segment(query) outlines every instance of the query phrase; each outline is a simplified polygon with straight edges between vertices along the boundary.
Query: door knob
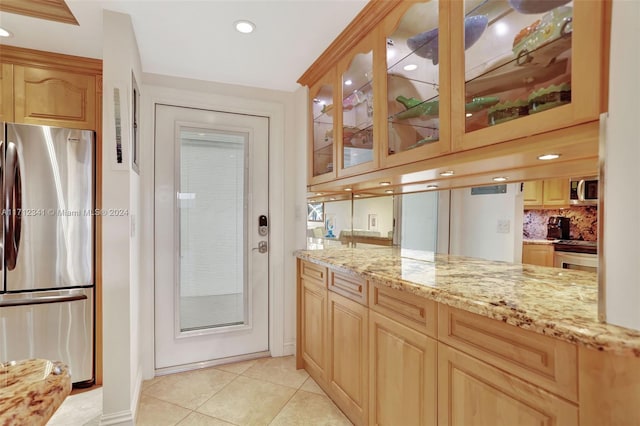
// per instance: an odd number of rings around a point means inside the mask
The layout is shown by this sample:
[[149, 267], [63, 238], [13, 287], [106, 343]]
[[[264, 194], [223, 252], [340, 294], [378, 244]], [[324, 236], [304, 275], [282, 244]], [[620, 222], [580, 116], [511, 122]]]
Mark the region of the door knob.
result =
[[258, 241], [258, 246], [257, 248], [253, 248], [254, 252], [256, 250], [258, 250], [260, 254], [267, 253], [268, 249], [267, 241], [260, 241], [259, 243]]

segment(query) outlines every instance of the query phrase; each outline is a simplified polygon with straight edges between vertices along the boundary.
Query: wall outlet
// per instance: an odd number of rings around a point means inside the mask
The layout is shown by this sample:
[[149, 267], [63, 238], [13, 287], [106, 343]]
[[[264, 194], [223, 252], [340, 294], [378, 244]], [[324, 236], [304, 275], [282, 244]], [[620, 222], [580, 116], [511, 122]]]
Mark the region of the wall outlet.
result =
[[497, 232], [500, 233], [509, 233], [510, 231], [510, 221], [505, 219], [501, 219], [503, 220], [498, 220], [497, 225]]

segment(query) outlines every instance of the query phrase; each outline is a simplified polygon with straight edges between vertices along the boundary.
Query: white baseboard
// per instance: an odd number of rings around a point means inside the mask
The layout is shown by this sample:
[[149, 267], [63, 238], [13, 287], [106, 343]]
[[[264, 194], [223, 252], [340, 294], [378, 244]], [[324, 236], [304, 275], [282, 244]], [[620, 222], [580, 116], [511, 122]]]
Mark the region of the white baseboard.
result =
[[290, 355], [294, 355], [296, 352], [296, 345], [295, 341], [291, 341], [293, 342], [288, 342], [284, 344], [283, 353], [284, 356]]
[[100, 426], [105, 425], [134, 426], [135, 423], [133, 414], [130, 409], [123, 411], [106, 415], [103, 414], [100, 420]]

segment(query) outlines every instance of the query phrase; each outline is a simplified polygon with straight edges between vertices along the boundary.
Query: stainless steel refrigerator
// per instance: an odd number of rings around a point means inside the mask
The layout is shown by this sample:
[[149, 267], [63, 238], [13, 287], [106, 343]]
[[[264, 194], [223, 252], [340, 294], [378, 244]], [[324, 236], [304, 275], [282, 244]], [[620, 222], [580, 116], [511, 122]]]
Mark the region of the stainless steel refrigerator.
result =
[[29, 358], [41, 358], [64, 361], [70, 368], [73, 382], [78, 385], [93, 383], [94, 376], [94, 252], [95, 160], [94, 133], [90, 131], [8, 123], [0, 123], [2, 202], [2, 234], [0, 239], [2, 255], [0, 290], [0, 362]]

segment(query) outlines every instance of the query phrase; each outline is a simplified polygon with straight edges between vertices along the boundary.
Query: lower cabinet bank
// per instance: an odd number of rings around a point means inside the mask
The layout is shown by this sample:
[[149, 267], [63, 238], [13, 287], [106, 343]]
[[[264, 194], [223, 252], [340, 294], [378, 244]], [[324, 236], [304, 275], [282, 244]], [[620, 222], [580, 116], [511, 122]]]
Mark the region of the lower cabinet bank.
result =
[[297, 367], [305, 369], [355, 425], [488, 425], [640, 425], [640, 358], [599, 351], [527, 330], [399, 290], [298, 258], [297, 342]]

